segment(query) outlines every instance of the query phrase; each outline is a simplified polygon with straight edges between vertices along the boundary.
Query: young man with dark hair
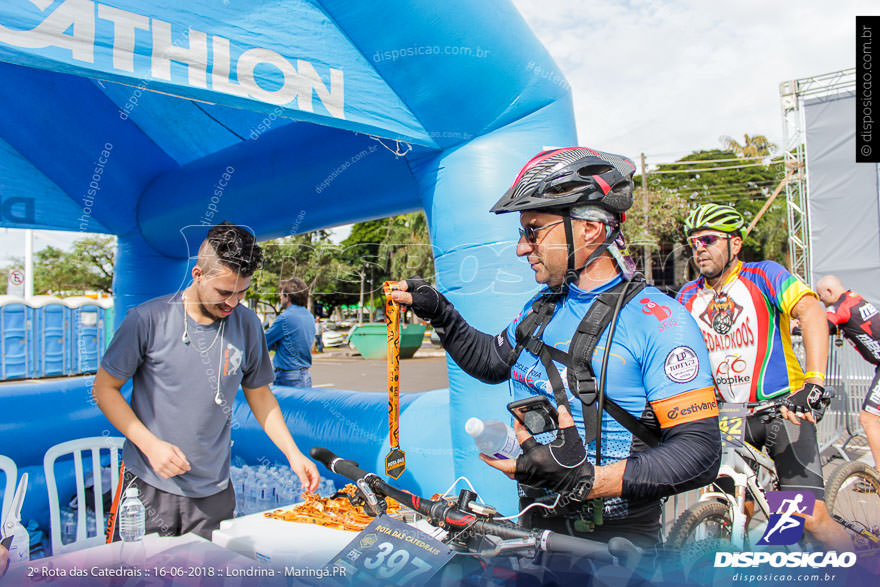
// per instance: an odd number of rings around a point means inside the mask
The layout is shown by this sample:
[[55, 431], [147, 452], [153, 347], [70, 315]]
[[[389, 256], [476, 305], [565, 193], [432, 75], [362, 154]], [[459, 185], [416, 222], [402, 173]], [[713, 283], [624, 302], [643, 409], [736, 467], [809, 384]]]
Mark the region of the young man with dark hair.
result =
[[[123, 482], [137, 487], [147, 511], [146, 531], [170, 536], [193, 532], [209, 539], [222, 520], [232, 518], [236, 499], [229, 477], [231, 417], [235, 395], [240, 385], [252, 412], [274, 444], [282, 451], [305, 489], [315, 491], [320, 480], [316, 466], [300, 452], [286, 425], [276, 399], [269, 388], [274, 376], [257, 314], [240, 304], [262, 259], [262, 252], [250, 231], [226, 222], [211, 228], [198, 253], [191, 284], [183, 291], [157, 298], [130, 309], [103, 358], [94, 383], [93, 395], [105, 416], [126, 438], [123, 454], [126, 472]], [[134, 379], [131, 406], [123, 397], [120, 390], [128, 379]]]
[[265, 334], [268, 347], [275, 350], [274, 364], [275, 368], [275, 384], [293, 387], [312, 387], [309, 369], [312, 363], [311, 354], [311, 347], [315, 331], [314, 318], [307, 308], [309, 292], [308, 287], [303, 281], [297, 278], [291, 278], [281, 282], [280, 292], [283, 311], [277, 317]]

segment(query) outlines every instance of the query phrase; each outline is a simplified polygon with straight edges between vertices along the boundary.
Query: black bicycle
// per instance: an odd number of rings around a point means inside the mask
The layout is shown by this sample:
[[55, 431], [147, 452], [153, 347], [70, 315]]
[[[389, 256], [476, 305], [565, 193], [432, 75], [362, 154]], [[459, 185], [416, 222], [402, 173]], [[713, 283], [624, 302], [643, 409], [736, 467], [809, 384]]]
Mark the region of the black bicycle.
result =
[[475, 502], [476, 494], [466, 489], [461, 491], [457, 499], [430, 500], [392, 486], [375, 474], [362, 470], [356, 462], [339, 457], [326, 448], [315, 447], [310, 450], [311, 456], [330, 470], [354, 482], [357, 488], [356, 496], [351, 498], [355, 505], [361, 505], [370, 516], [379, 516], [386, 512], [386, 498], [392, 498], [407, 508], [423, 515], [429, 524], [446, 532], [443, 542], [465, 558], [477, 558], [484, 561], [507, 557], [522, 559], [534, 559], [544, 553], [571, 560], [574, 566], [580, 561], [592, 565], [598, 563], [634, 570], [641, 560], [643, 551], [625, 538], [616, 537], [605, 543], [578, 538], [542, 529], [527, 529], [510, 521], [501, 519], [494, 507]]

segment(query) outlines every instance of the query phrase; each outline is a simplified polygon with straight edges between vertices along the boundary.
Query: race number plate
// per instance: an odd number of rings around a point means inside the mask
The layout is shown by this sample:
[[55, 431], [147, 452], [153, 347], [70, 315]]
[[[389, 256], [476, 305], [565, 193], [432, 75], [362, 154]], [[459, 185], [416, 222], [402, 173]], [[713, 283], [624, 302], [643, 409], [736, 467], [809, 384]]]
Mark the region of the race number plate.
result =
[[421, 531], [399, 520], [384, 515], [377, 518], [354, 538], [328, 565], [326, 576], [343, 578], [346, 584], [375, 586], [382, 585], [422, 585], [453, 557], [454, 553], [449, 547]]
[[726, 449], [730, 443], [737, 446], [742, 445], [745, 435], [746, 417], [749, 412], [745, 404], [733, 403], [725, 403], [719, 404], [719, 427], [721, 432], [722, 448]]

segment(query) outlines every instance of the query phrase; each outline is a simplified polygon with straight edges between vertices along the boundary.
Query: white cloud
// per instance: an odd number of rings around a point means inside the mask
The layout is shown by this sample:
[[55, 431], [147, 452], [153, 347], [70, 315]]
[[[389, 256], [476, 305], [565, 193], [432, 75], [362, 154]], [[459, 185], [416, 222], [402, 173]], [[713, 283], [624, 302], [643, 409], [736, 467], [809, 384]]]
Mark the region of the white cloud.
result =
[[880, 4], [861, 0], [842, 0], [832, 3], [825, 0], [718, 0], [710, 2], [702, 0], [580, 0], [514, 0], [515, 5], [550, 52], [572, 87], [579, 143], [636, 157], [643, 151], [652, 162], [668, 161], [696, 149], [718, 147], [721, 135], [764, 134], [778, 144], [782, 141], [782, 125], [778, 87], [784, 81], [843, 69], [854, 66], [854, 32], [856, 14], [880, 14]]

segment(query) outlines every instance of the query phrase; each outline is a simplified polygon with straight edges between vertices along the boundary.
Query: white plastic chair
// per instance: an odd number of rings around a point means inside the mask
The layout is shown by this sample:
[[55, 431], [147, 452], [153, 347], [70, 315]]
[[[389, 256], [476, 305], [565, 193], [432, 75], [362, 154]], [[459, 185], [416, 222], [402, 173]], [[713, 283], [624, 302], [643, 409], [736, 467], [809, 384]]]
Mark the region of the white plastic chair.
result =
[[[58, 444], [48, 449], [44, 457], [44, 469], [49, 500], [52, 550], [53, 555], [105, 544], [104, 525], [103, 494], [100, 453], [103, 450], [109, 450], [110, 456], [111, 486], [111, 494], [115, 495], [119, 480], [120, 451], [125, 439], [121, 437], [100, 436], [77, 439]], [[73, 454], [75, 471], [77, 504], [76, 538], [72, 543], [62, 544], [59, 498], [54, 470], [55, 462], [58, 457]], [[85, 478], [82, 458], [84, 450], [91, 452], [95, 517], [95, 536], [88, 537], [87, 526]]]
[[17, 475], [17, 466], [10, 458], [0, 454], [0, 471], [5, 472], [5, 482], [6, 484], [3, 496], [2, 507], [0, 511], [0, 523], [4, 520], [14, 495], [18, 480]]

